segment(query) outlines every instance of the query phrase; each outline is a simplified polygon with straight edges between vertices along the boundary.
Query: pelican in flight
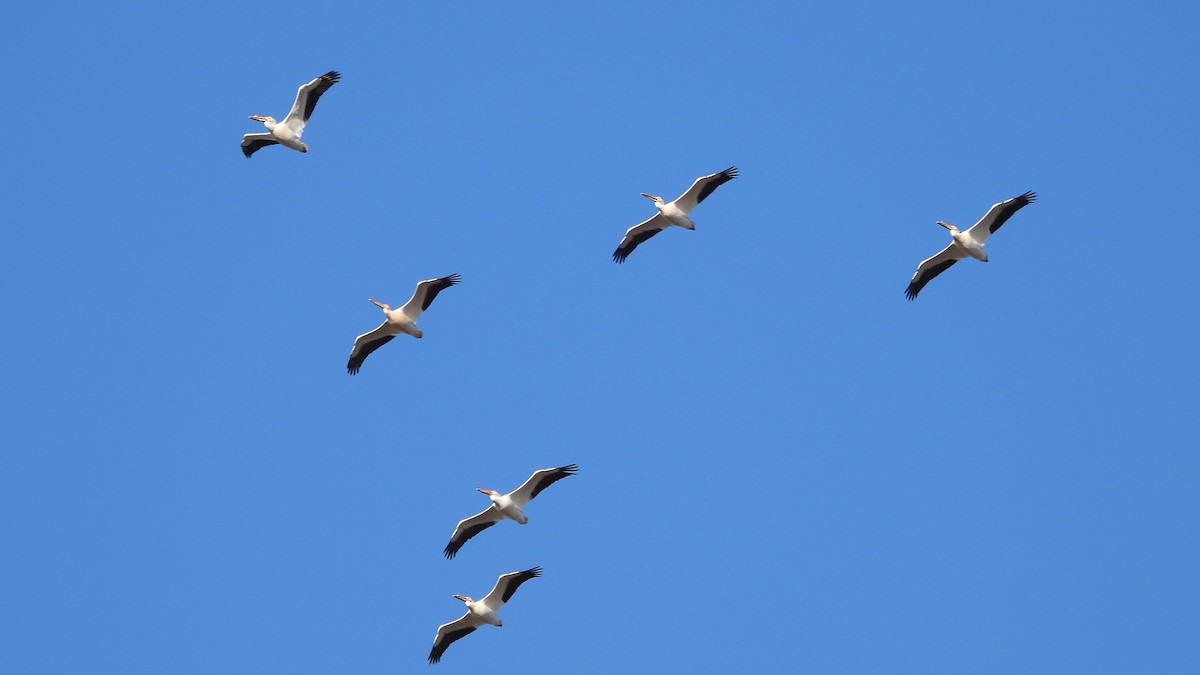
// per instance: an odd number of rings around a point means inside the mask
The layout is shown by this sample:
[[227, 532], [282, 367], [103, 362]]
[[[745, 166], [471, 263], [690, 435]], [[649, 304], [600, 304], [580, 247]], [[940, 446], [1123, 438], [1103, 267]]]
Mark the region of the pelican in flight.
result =
[[306, 124], [322, 94], [340, 80], [340, 74], [334, 70], [329, 72], [301, 86], [298, 90], [295, 101], [290, 111], [281, 124], [272, 117], [253, 115], [248, 118], [264, 123], [269, 133], [260, 133], [244, 134], [241, 146], [244, 155], [248, 158], [259, 149], [276, 144], [280, 144], [303, 153], [307, 153], [308, 147], [300, 140]]
[[1036, 194], [1030, 190], [1021, 195], [993, 205], [979, 221], [963, 233], [955, 226], [939, 220], [935, 223], [949, 230], [953, 241], [940, 252], [920, 263], [905, 292], [908, 299], [913, 300], [927, 283], [960, 260], [969, 256], [983, 262], [988, 262], [988, 254], [982, 249], [989, 236], [996, 231], [1017, 211], [1036, 200]]
[[430, 664], [438, 663], [446, 649], [454, 642], [464, 637], [486, 623], [499, 627], [503, 625], [497, 613], [525, 581], [541, 576], [541, 567], [534, 567], [527, 570], [505, 574], [499, 577], [493, 589], [482, 600], [474, 601], [470, 596], [455, 595], [451, 596], [467, 604], [467, 612], [457, 620], [439, 626], [428, 660]]
[[544, 489], [559, 480], [575, 474], [578, 469], [577, 465], [572, 464], [564, 467], [543, 469], [536, 472], [517, 489], [503, 496], [495, 490], [476, 488], [477, 491], [489, 496], [492, 504], [482, 512], [459, 522], [443, 552], [447, 559], [453, 559], [460, 548], [470, 539], [484, 530], [507, 518], [513, 520], [522, 525], [527, 524], [528, 520], [521, 510]]
[[655, 216], [627, 230], [621, 242], [613, 254], [613, 260], [618, 263], [623, 263], [630, 253], [639, 245], [672, 225], [691, 230], [695, 230], [695, 223], [688, 217], [692, 210], [719, 186], [737, 177], [739, 169], [731, 167], [723, 171], [698, 178], [687, 191], [673, 202], [665, 203], [661, 197], [645, 193], [640, 194], [654, 202], [658, 212]]
[[420, 339], [424, 333], [414, 324], [442, 290], [459, 283], [460, 277], [457, 273], [448, 276], [419, 282], [412, 296], [404, 305], [397, 309], [392, 309], [389, 305], [370, 299], [369, 301], [382, 309], [385, 315], [385, 322], [372, 331], [358, 336], [355, 340], [347, 366], [348, 373], [352, 375], [357, 374], [364, 360], [373, 352], [399, 334], [404, 333]]

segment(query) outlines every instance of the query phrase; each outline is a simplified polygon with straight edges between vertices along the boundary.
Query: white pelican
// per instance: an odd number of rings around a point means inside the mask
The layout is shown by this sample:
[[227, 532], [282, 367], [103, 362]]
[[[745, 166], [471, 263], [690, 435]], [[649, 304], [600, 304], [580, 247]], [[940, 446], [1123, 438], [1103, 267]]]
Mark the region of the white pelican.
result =
[[647, 220], [627, 230], [620, 244], [613, 254], [613, 260], [618, 263], [623, 263], [627, 256], [640, 244], [672, 225], [691, 230], [695, 230], [695, 224], [688, 216], [692, 210], [719, 186], [737, 177], [738, 171], [736, 167], [731, 167], [723, 171], [698, 178], [687, 191], [673, 202], [665, 203], [661, 197], [645, 193], [640, 194], [653, 201], [659, 213]]
[[449, 542], [444, 550], [444, 556], [448, 559], [454, 558], [459, 549], [472, 537], [506, 518], [511, 519], [522, 525], [527, 524], [528, 520], [522, 511], [526, 504], [554, 482], [575, 474], [578, 469], [577, 465], [573, 464], [563, 467], [543, 469], [536, 472], [517, 489], [505, 495], [501, 495], [497, 491], [478, 488], [476, 490], [489, 496], [492, 504], [482, 512], [459, 522], [456, 527]]
[[300, 139], [306, 124], [313, 111], [320, 96], [341, 79], [337, 71], [330, 71], [325, 74], [301, 86], [298, 91], [291, 110], [280, 124], [273, 117], [253, 115], [248, 118], [264, 123], [269, 133], [244, 134], [241, 145], [244, 155], [248, 158], [256, 151], [269, 145], [280, 144], [306, 154], [308, 148]]
[[485, 623], [500, 627], [504, 625], [496, 614], [512, 596], [520, 585], [529, 580], [541, 576], [541, 567], [535, 567], [527, 570], [501, 575], [488, 595], [478, 601], [474, 601], [469, 596], [455, 595], [451, 596], [467, 604], [467, 612], [457, 620], [439, 626], [428, 660], [430, 664], [438, 663], [446, 649], [454, 642], [469, 634]]
[[358, 336], [355, 341], [346, 367], [350, 375], [357, 374], [364, 360], [374, 351], [402, 332], [420, 339], [424, 333], [414, 324], [442, 290], [459, 283], [460, 277], [457, 273], [441, 278], [419, 281], [413, 295], [401, 308], [393, 309], [388, 305], [372, 299], [368, 300], [382, 309], [386, 317], [384, 323], [372, 331]]
[[1021, 195], [993, 205], [977, 223], [963, 233], [956, 227], [940, 220], [935, 223], [949, 230], [953, 241], [940, 252], [920, 263], [905, 292], [908, 299], [913, 300], [927, 283], [958, 261], [969, 256], [986, 263], [989, 257], [983, 248], [989, 236], [996, 231], [1018, 210], [1036, 200], [1036, 194], [1030, 190]]

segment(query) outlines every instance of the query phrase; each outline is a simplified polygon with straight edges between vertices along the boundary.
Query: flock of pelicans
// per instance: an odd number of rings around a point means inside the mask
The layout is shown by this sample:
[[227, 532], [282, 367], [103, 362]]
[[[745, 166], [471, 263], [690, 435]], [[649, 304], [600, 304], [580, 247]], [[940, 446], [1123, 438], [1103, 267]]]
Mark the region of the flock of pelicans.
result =
[[[993, 205], [979, 221], [964, 231], [940, 220], [935, 222], [948, 230], [952, 240], [944, 249], [920, 263], [905, 291], [907, 299], [914, 300], [927, 283], [961, 259], [970, 257], [987, 263], [989, 255], [982, 249], [990, 235], [998, 230], [1015, 212], [1037, 199], [1031, 191]], [[739, 176], [736, 166], [697, 179], [682, 195], [670, 203], [653, 194], [641, 193], [653, 202], [658, 212], [645, 221], [627, 230], [611, 258], [621, 264], [639, 245], [671, 226], [694, 230], [696, 225], [689, 217], [694, 208], [720, 186]], [[356, 338], [346, 367], [351, 376], [359, 371], [367, 356], [402, 332], [418, 339], [424, 334], [415, 324], [439, 293], [461, 281], [457, 273], [441, 278], [419, 281], [411, 298], [397, 309], [372, 299], [386, 316], [382, 325]], [[528, 521], [521, 510], [546, 487], [577, 472], [575, 464], [537, 471], [515, 491], [502, 495], [493, 490], [475, 489], [489, 496], [492, 504], [482, 512], [459, 522], [443, 552], [447, 559], [453, 558], [468, 539], [507, 518], [524, 525]], [[249, 116], [265, 125], [267, 133], [244, 134], [241, 146], [247, 159], [262, 148], [278, 144], [306, 154], [308, 148], [300, 139], [319, 98], [341, 79], [339, 72], [331, 71], [301, 86], [287, 116], [280, 122], [269, 116]], [[541, 575], [541, 567], [501, 575], [492, 590], [478, 602], [467, 596], [452, 596], [466, 604], [467, 611], [461, 618], [439, 626], [428, 661], [436, 664], [449, 645], [485, 624], [502, 625], [497, 613], [523, 583]]]

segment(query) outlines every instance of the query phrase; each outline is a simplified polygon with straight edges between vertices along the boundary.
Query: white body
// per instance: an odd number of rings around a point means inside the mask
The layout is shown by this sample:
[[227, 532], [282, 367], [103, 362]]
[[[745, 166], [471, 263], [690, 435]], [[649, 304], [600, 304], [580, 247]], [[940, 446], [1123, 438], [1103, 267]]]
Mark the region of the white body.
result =
[[[980, 240], [976, 240], [972, 233], [977, 228], [972, 228], [965, 232], [954, 230], [950, 232], [955, 246], [966, 256], [974, 258], [983, 262], [987, 262], [988, 258], [987, 254], [983, 249], [986, 242], [986, 235]], [[987, 230], [979, 230], [976, 232], [987, 232]]]
[[691, 209], [684, 210], [680, 205], [678, 200], [668, 203], [664, 203], [656, 200], [655, 204], [662, 216], [672, 225], [692, 230], [695, 230], [695, 223], [689, 217]]
[[466, 604], [469, 614], [483, 623], [499, 627], [503, 625], [497, 614], [498, 608], [494, 609], [481, 601], [467, 602]]
[[416, 325], [416, 320], [422, 313], [418, 310], [415, 317], [406, 312], [407, 305], [396, 309], [385, 309], [386, 324], [390, 325], [391, 329], [399, 333], [403, 333], [419, 339], [423, 337], [423, 333]]
[[513, 498], [513, 492], [505, 495], [489, 494], [488, 496], [497, 510], [501, 515], [518, 523], [524, 525], [528, 523], [528, 519]]
[[273, 138], [281, 144], [289, 148], [305, 153], [307, 152], [307, 146], [300, 142], [300, 138], [303, 128], [303, 124], [299, 125], [301, 131], [297, 132], [292, 126], [285, 123], [280, 123], [272, 121], [266, 121], [264, 124]]

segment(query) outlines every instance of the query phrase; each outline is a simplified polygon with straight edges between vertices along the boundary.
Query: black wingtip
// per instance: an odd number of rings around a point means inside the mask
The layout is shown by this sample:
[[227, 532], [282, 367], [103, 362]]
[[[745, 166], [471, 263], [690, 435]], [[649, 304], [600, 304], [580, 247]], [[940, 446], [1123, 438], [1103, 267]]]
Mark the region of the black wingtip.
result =
[[558, 470], [568, 474], [575, 474], [578, 470], [578, 465], [574, 464], [570, 464], [562, 467], [559, 467]]
[[443, 278], [451, 285], [456, 285], [461, 282], [461, 277], [458, 273], [454, 273]]
[[536, 578], [542, 576], [542, 569], [539, 565], [524, 571], [523, 574], [527, 574], [532, 578]]
[[454, 558], [457, 552], [457, 549], [452, 548], [452, 544], [448, 544], [445, 548], [443, 552], [445, 558], [449, 560]]
[[335, 83], [340, 82], [340, 72], [331, 70], [322, 76], [322, 78], [328, 79]]
[[626, 259], [628, 254], [623, 254], [621, 250], [617, 249], [612, 255], [612, 260], [618, 264], [622, 264]]
[[1017, 198], [1023, 200], [1029, 203], [1034, 203], [1038, 197], [1034, 191], [1027, 191]]
[[721, 174], [731, 179], [737, 178], [739, 174], [739, 170], [736, 166], [732, 166], [721, 172]]

